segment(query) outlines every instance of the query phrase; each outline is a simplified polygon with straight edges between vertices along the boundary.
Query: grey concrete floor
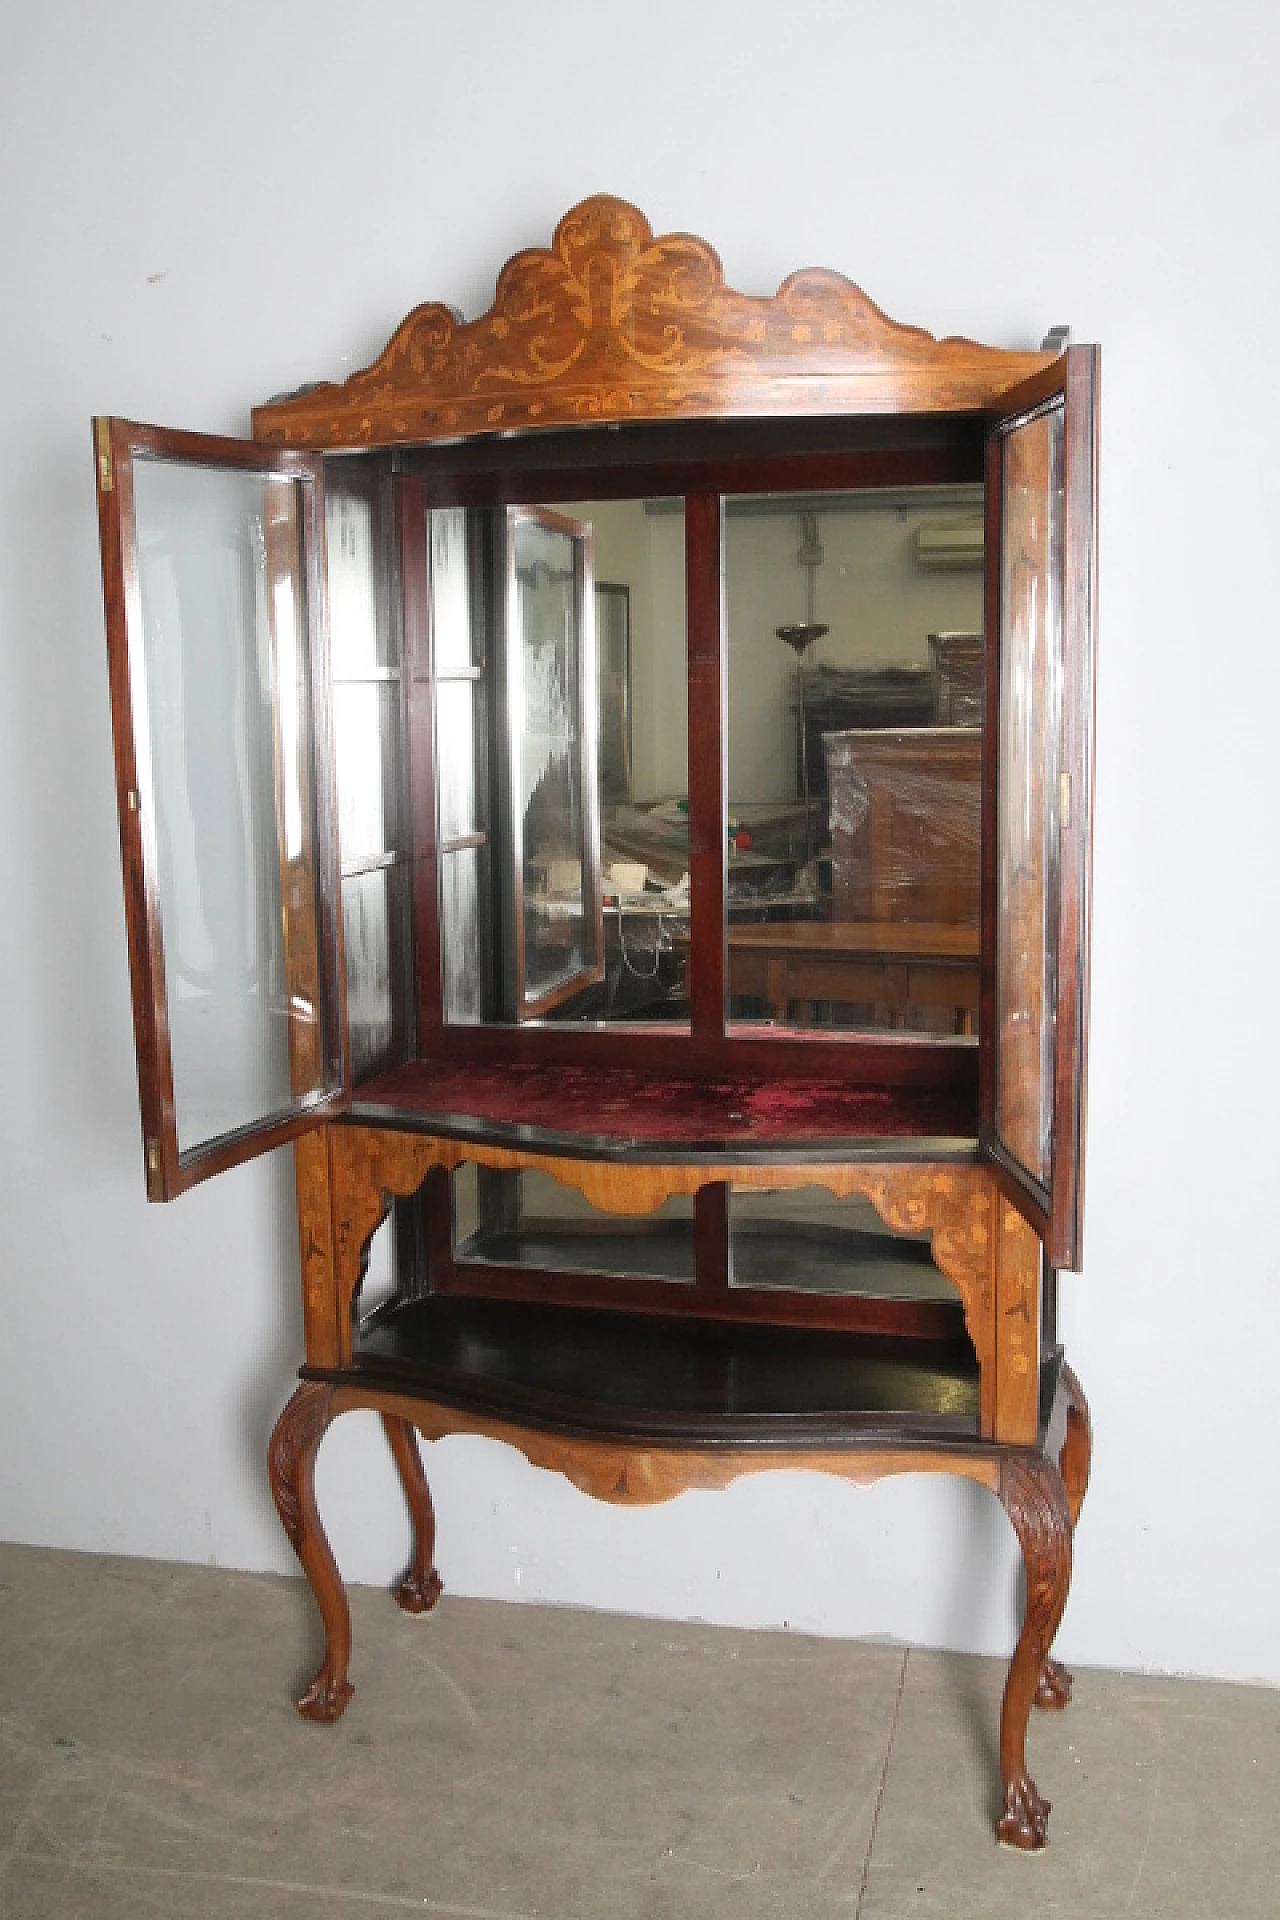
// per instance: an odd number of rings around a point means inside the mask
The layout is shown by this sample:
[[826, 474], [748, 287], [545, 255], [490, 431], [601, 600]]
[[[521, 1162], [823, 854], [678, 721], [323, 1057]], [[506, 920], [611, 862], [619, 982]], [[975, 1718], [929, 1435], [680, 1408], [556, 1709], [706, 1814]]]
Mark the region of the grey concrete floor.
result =
[[318, 1622], [300, 1581], [0, 1546], [0, 1914], [7, 1920], [218, 1916], [218, 1920], [316, 1920], [384, 1912], [483, 1920], [757, 1920], [779, 1916], [876, 1920], [1063, 1915], [1079, 1920], [1195, 1916], [1232, 1920], [1280, 1913], [1280, 1696], [1270, 1691], [1082, 1672], [1068, 1712], [1032, 1719], [1031, 1769], [1054, 1804], [1049, 1851], [1036, 1857], [1002, 1852], [992, 1841], [1001, 1664], [914, 1651], [445, 1598], [434, 1616], [406, 1619], [385, 1593], [353, 1590], [356, 1697], [337, 1728], [311, 1727], [294, 1714], [289, 1686], [309, 1678], [319, 1652]]

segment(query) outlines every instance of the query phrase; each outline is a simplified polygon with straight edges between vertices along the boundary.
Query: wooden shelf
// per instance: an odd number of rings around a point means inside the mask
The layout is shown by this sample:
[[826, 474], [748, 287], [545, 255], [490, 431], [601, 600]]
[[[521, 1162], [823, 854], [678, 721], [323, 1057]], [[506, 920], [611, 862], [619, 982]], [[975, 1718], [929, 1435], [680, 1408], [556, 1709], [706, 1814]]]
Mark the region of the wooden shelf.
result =
[[430, 1400], [539, 1426], [626, 1439], [713, 1444], [838, 1445], [856, 1434], [976, 1439], [979, 1419], [978, 1369], [972, 1347], [964, 1340], [930, 1343], [798, 1328], [770, 1328], [505, 1301], [432, 1297], [390, 1308], [360, 1331], [351, 1372], [362, 1380], [408, 1390]]

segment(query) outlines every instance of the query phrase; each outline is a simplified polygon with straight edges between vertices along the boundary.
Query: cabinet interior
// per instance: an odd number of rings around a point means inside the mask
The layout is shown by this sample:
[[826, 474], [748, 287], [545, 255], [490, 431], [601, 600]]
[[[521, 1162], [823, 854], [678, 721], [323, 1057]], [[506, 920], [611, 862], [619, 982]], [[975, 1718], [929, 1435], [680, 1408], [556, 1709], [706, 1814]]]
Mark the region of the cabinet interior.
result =
[[[515, 467], [510, 442], [327, 457], [324, 472], [347, 1012], [356, 1117], [532, 1127], [546, 1140], [670, 1133], [682, 1114], [686, 1141], [849, 1140], [972, 1158], [978, 1129], [979, 891], [983, 797], [983, 463], [978, 421], [868, 423], [604, 429], [540, 438]], [[889, 1234], [866, 1201], [708, 1183], [646, 1217], [611, 1218], [547, 1176], [470, 1165], [393, 1211], [398, 1301], [446, 1293], [705, 1316], [711, 1275], [731, 1290], [727, 1311], [779, 1324], [846, 1325], [856, 1297], [867, 1329], [964, 1345], [961, 1303], [923, 1244]], [[743, 1111], [782, 1076], [786, 1115]], [[708, 1080], [728, 1091], [703, 1112]], [[620, 1074], [625, 1097], [602, 1113]]]

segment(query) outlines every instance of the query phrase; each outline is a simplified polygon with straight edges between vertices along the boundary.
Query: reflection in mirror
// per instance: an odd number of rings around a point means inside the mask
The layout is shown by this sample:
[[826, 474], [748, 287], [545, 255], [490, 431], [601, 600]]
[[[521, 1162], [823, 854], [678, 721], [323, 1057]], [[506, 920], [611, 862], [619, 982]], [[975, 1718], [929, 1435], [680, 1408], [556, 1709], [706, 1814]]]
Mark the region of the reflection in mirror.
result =
[[740, 1288], [780, 1289], [886, 1298], [958, 1301], [958, 1291], [933, 1261], [929, 1233], [903, 1234], [886, 1228], [870, 1201], [859, 1196], [839, 1198], [823, 1187], [772, 1189], [735, 1186], [730, 1195], [731, 1285]]
[[630, 706], [630, 588], [623, 583], [595, 581], [596, 648], [597, 652], [599, 784], [602, 805], [628, 804], [632, 798], [632, 736]]
[[728, 713], [728, 1018], [730, 1022], [947, 1035], [973, 1033], [977, 1014], [982, 721], [983, 489], [979, 485], [729, 499], [725, 516]]
[[482, 1265], [645, 1278], [692, 1285], [695, 1277], [694, 1196], [675, 1195], [645, 1216], [620, 1216], [596, 1210], [578, 1190], [536, 1170], [508, 1172], [482, 1168], [468, 1161], [452, 1174], [455, 1261], [462, 1266]]
[[510, 836], [510, 942], [514, 965], [512, 1017], [520, 1021], [563, 1005], [602, 978], [602, 930], [599, 867], [594, 621], [590, 530], [588, 524], [538, 509], [511, 509], [508, 518], [509, 565], [505, 648], [506, 766], [511, 807], [504, 825]]
[[562, 1023], [688, 1021], [688, 926], [687, 701], [683, 506], [624, 500], [537, 508], [435, 510], [431, 516], [442, 982], [446, 1021], [458, 1023], [546, 1020]]

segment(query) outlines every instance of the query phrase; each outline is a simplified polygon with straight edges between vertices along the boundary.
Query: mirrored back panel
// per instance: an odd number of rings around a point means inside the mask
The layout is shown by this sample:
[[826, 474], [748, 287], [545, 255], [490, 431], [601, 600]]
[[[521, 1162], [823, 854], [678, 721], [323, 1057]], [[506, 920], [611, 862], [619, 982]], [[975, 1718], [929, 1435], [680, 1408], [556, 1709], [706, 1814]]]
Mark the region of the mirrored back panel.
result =
[[727, 1022], [818, 1030], [972, 1034], [978, 1012], [983, 686], [983, 492], [978, 486], [747, 496], [726, 501], [724, 528], [727, 617]]
[[454, 1261], [463, 1268], [482, 1266], [647, 1279], [692, 1287], [695, 1277], [694, 1196], [676, 1194], [650, 1215], [628, 1216], [604, 1213], [593, 1207], [580, 1192], [535, 1169], [506, 1173], [464, 1162], [452, 1175]]
[[887, 1228], [869, 1200], [861, 1197], [838, 1198], [822, 1187], [768, 1189], [736, 1185], [730, 1192], [730, 1286], [911, 1300], [958, 1301], [958, 1292], [933, 1261], [929, 1233], [906, 1234]]

